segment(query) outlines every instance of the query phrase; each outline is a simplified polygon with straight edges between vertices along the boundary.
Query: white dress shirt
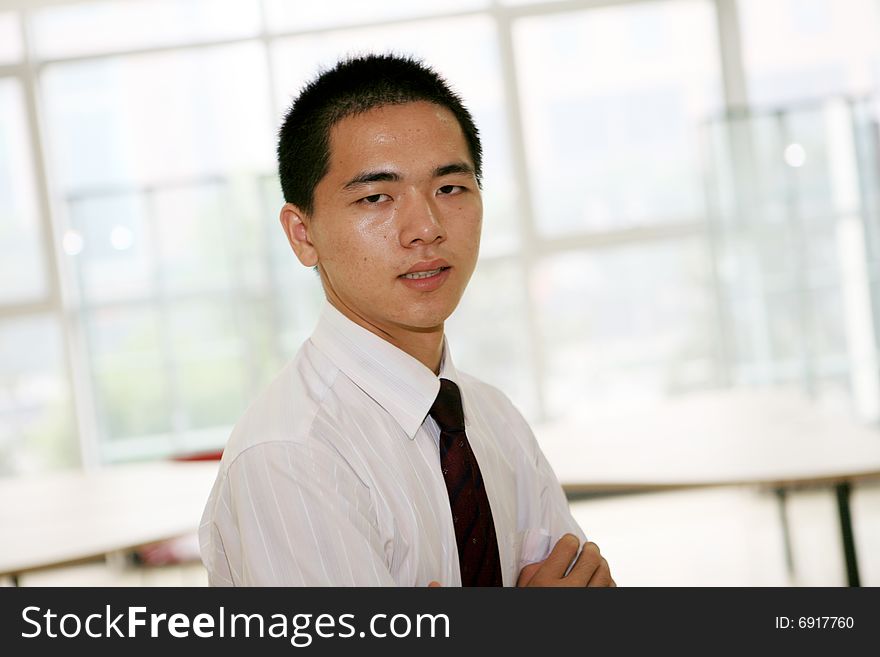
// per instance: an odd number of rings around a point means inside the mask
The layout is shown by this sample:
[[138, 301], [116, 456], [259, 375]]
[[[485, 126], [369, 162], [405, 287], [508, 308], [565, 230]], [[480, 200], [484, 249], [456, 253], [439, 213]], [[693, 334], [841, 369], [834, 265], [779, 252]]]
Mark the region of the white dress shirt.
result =
[[[439, 428], [428, 414], [439, 390], [439, 378], [418, 360], [354, 323], [327, 302], [312, 336], [237, 423], [228, 442], [199, 528], [200, 547], [211, 585], [374, 586], [425, 586], [434, 579], [444, 586], [460, 586], [459, 558], [446, 487], [440, 468]], [[440, 376], [454, 381], [461, 390], [467, 435], [480, 468], [492, 510], [505, 586], [515, 586], [522, 565], [544, 559], [557, 540], [568, 531], [586, 539], [571, 515], [563, 492], [524, 418], [501, 391], [455, 369], [445, 338]]]

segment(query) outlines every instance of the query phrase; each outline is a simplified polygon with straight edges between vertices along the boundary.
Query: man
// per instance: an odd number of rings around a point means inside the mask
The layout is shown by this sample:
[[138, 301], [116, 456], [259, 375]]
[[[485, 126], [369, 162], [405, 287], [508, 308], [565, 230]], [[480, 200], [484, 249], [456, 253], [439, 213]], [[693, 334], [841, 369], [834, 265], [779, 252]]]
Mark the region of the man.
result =
[[212, 585], [488, 586], [502, 585], [614, 586], [606, 562], [572, 519], [563, 493], [524, 419], [500, 391], [455, 369], [443, 324], [456, 307], [476, 265], [481, 231], [481, 148], [477, 129], [460, 100], [433, 71], [412, 60], [390, 56], [368, 56], [344, 61], [309, 84], [292, 106], [281, 128], [278, 149], [279, 171], [285, 202], [279, 219], [300, 263], [318, 270], [327, 301], [313, 336], [234, 427], [200, 529], [201, 551]]

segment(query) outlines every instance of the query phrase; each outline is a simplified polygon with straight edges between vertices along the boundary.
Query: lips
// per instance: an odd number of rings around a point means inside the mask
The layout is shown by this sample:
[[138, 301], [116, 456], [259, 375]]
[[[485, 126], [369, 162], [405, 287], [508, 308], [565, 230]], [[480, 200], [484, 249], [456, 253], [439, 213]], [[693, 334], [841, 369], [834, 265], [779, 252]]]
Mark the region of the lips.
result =
[[422, 272], [416, 272], [402, 275], [402, 278], [413, 280], [417, 280], [434, 276], [442, 272], [445, 268], [438, 268], [438, 269]]
[[434, 276], [451, 267], [448, 262], [442, 259], [436, 259], [429, 261], [423, 261], [412, 266], [408, 271], [403, 274], [399, 275], [399, 278], [403, 278], [407, 280], [417, 280]]
[[434, 259], [420, 262], [415, 264], [406, 272], [397, 276], [401, 283], [408, 289], [421, 294], [434, 292], [442, 288], [450, 275], [451, 265], [443, 259]]

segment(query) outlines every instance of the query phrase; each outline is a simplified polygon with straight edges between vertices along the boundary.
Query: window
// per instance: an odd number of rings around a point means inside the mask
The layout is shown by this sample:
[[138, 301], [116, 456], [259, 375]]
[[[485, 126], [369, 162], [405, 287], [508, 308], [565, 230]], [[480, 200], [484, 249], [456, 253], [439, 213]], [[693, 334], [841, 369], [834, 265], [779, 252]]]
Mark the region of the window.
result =
[[[870, 0], [663, 0], [624, 2], [609, 0], [455, 0], [445, 3], [327, 1], [309, 6], [280, 0], [80, 0], [31, 6], [20, 0], [0, 15], [0, 459], [0, 474], [87, 462], [157, 457], [221, 446], [236, 418], [310, 334], [324, 297], [315, 272], [298, 264], [278, 224], [281, 196], [273, 161], [277, 126], [290, 101], [308, 79], [346, 54], [391, 51], [423, 58], [449, 80], [475, 115], [484, 144], [484, 233], [478, 270], [448, 329], [457, 366], [503, 388], [533, 423], [596, 407], [626, 409], [635, 402], [712, 386], [804, 382], [880, 403], [876, 361], [880, 305], [880, 202], [877, 100], [791, 104], [806, 97], [871, 93], [879, 82], [878, 5]], [[772, 111], [726, 114], [725, 76], [744, 79], [748, 97], [758, 107], [786, 103]], [[742, 48], [719, 49], [741, 34]], [[738, 9], [741, 30], [729, 24]]]
[[47, 295], [46, 265], [41, 243], [42, 238], [39, 221], [30, 147], [28, 141], [28, 124], [25, 117], [23, 96], [21, 86], [16, 79], [0, 79], [0, 280], [4, 281], [0, 289], [0, 304], [30, 302], [41, 299]]
[[23, 50], [21, 38], [21, 28], [18, 14], [13, 12], [0, 12], [0, 66], [19, 62], [23, 56]]
[[843, 94], [863, 94], [875, 91], [880, 81], [880, 41], [877, 37], [877, 27], [880, 23], [880, 5], [873, 0], [850, 0], [843, 2], [828, 0], [739, 0], [745, 71], [747, 78], [750, 103], [761, 106], [808, 100]]
[[273, 133], [264, 56], [258, 43], [246, 42], [233, 45], [56, 63], [47, 67], [41, 80], [45, 99], [48, 130], [59, 188], [66, 194], [80, 194], [122, 186], [160, 185], [233, 172], [262, 172], [272, 167]]
[[63, 338], [57, 321], [51, 316], [40, 314], [22, 318], [4, 319], [0, 324], [0, 476], [19, 473], [35, 472], [74, 465], [79, 459], [79, 447], [76, 441], [75, 419], [65, 369]]
[[49, 65], [43, 77], [49, 130], [67, 224], [79, 240], [68, 253], [81, 301], [80, 316], [94, 387], [94, 411], [101, 455], [113, 459], [186, 451], [221, 444], [236, 415], [254, 392], [249, 362], [264, 360], [266, 348], [239, 309], [251, 306], [260, 319], [271, 297], [262, 228], [263, 191], [257, 179], [272, 167], [273, 142], [264, 54], [256, 42], [191, 50], [119, 56]]
[[719, 67], [711, 4], [700, 1], [678, 0], [671, 2], [632, 3], [624, 6], [520, 19], [513, 25], [529, 172], [537, 226], [543, 235], [558, 236], [575, 232], [606, 231], [639, 225], [696, 220], [702, 214], [703, 204], [699, 146], [694, 125], [721, 105]]
[[756, 112], [711, 122], [708, 133], [716, 169], [712, 220], [721, 302], [727, 328], [727, 347], [732, 382], [739, 385], [796, 384], [819, 396], [850, 396], [855, 408], [867, 420], [880, 415], [877, 363], [876, 299], [877, 243], [876, 179], [867, 176], [877, 151], [876, 137], [857, 142], [853, 136], [877, 130], [876, 114], [864, 105], [833, 98], [782, 110]]
[[537, 269], [532, 281], [546, 359], [545, 388], [549, 415], [559, 418], [586, 405], [626, 408], [639, 401], [711, 386], [718, 379], [709, 263], [703, 240], [691, 238], [567, 253], [547, 258]]
[[31, 16], [34, 52], [41, 59], [56, 59], [113, 52], [196, 43], [255, 36], [260, 30], [259, 3], [247, 0], [105, 0], [96, 2], [82, 2], [61, 6], [51, 6], [35, 10]]
[[354, 26], [365, 23], [374, 23], [411, 18], [415, 18], [440, 12], [445, 13], [465, 12], [487, 8], [491, 0], [446, 0], [439, 6], [429, 3], [406, 0], [386, 0], [380, 3], [354, 2], [343, 0], [329, 0], [319, 3], [311, 3], [306, 10], [301, 3], [292, 3], [286, 0], [267, 0], [265, 4], [267, 15], [267, 22], [271, 30], [276, 32], [293, 31], [303, 31], [344, 26]]

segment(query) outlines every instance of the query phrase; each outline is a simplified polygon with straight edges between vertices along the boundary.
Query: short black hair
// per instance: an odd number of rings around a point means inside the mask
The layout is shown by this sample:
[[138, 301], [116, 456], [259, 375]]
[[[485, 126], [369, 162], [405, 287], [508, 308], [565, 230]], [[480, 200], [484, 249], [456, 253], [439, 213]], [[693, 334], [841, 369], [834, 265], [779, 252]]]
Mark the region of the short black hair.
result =
[[482, 166], [482, 149], [477, 127], [461, 99], [433, 69], [414, 58], [389, 54], [371, 54], [344, 59], [329, 70], [323, 72], [305, 86], [288, 111], [280, 128], [277, 150], [279, 177], [285, 202], [292, 203], [307, 214], [312, 214], [314, 207], [314, 190], [329, 168], [330, 131], [334, 125], [344, 118], [380, 107], [419, 101], [427, 101], [447, 109], [455, 116], [464, 134], [473, 164], [477, 183], [481, 184]]

